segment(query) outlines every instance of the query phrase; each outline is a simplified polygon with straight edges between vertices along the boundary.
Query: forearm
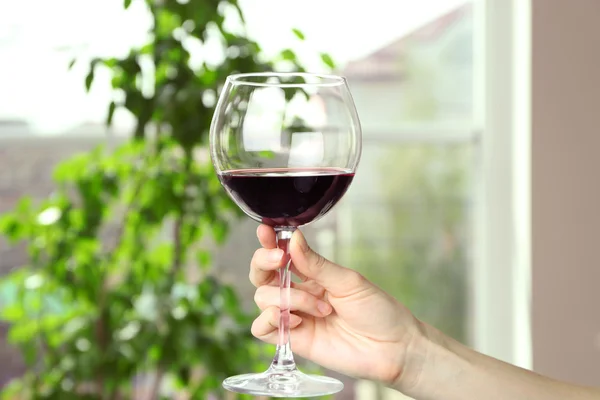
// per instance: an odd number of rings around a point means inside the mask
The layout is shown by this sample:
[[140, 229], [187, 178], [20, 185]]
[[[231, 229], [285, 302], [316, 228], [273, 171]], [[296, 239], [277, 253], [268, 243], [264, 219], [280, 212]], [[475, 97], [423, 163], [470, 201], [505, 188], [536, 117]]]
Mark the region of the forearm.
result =
[[[560, 382], [481, 354], [445, 336], [433, 328], [424, 326], [425, 335], [415, 343], [407, 356], [407, 375], [402, 377], [395, 386], [407, 395], [419, 400], [468, 400], [472, 399], [505, 400], [600, 400], [600, 390], [581, 387]], [[421, 369], [417, 372], [410, 372], [410, 368]]]

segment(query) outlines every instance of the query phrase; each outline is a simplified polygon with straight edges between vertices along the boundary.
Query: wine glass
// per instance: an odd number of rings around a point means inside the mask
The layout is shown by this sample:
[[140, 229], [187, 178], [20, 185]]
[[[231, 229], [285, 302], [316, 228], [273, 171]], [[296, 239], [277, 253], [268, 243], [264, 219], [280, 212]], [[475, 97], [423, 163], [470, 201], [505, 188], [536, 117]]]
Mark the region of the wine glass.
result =
[[279, 338], [274, 359], [266, 372], [233, 376], [222, 382], [225, 388], [233, 392], [276, 397], [309, 397], [333, 394], [343, 389], [343, 384], [336, 379], [304, 374], [297, 369], [291, 349], [289, 320], [290, 314], [290, 260], [288, 246], [294, 230], [324, 216], [342, 197], [351, 183], [361, 155], [361, 127], [352, 97], [345, 78], [332, 75], [300, 73], [246, 73], [228, 76], [220, 95], [210, 129], [210, 149], [212, 161], [221, 182], [229, 195], [248, 216], [258, 222], [272, 226], [276, 232], [277, 246], [283, 250], [287, 259], [286, 266], [280, 269], [280, 309]]

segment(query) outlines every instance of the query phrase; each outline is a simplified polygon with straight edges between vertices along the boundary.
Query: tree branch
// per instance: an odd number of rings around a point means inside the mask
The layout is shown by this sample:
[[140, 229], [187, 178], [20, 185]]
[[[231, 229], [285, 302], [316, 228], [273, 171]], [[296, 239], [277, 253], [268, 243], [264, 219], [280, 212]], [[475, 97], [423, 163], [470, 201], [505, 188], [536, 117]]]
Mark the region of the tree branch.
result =
[[159, 396], [160, 385], [162, 381], [165, 374], [165, 372], [162, 366], [159, 366], [153, 379], [151, 388], [148, 394], [147, 400], [156, 400], [160, 397]]

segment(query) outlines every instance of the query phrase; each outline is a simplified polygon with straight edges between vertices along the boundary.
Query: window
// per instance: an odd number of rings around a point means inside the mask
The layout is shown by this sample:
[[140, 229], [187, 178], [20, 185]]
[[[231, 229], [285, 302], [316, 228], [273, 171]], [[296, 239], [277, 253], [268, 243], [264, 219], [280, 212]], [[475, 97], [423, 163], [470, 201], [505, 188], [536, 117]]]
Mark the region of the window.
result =
[[473, 191], [472, 184], [476, 133], [473, 124], [473, 63], [472, 44], [473, 29], [471, 3], [466, 3], [432, 17], [417, 29], [346, 65], [344, 71], [351, 85], [363, 126], [364, 136], [364, 151], [357, 177], [337, 213], [338, 233], [337, 257], [338, 261], [357, 269], [401, 300], [421, 318], [460, 340], [468, 342], [469, 308], [469, 277]]

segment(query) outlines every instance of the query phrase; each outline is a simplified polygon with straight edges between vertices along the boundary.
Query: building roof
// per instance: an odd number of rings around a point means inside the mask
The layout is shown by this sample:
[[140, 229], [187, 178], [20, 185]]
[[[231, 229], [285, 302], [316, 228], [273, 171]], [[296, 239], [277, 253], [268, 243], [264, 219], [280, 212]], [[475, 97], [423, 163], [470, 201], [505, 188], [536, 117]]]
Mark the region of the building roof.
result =
[[0, 119], [0, 137], [19, 137], [23, 135], [31, 135], [32, 131], [29, 124], [26, 120], [16, 119]]
[[402, 60], [411, 45], [432, 42], [439, 38], [453, 26], [467, 16], [471, 9], [471, 4], [467, 3], [443, 15], [372, 53], [360, 59], [349, 62], [343, 71], [343, 75], [354, 81], [380, 81], [399, 80], [403, 78]]

